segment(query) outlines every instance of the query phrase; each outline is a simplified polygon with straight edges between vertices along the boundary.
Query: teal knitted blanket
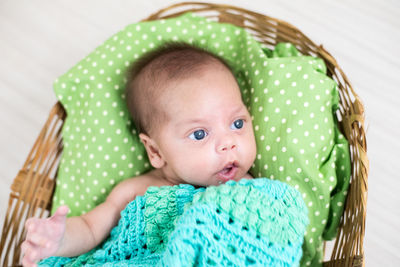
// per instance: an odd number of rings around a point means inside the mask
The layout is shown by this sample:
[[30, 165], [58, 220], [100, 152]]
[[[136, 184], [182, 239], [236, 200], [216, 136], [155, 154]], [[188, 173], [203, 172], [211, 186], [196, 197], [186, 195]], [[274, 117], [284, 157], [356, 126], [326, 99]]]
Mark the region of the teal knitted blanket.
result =
[[238, 182], [230, 181], [223, 185], [204, 188], [196, 188], [187, 184], [159, 187], [150, 187], [144, 196], [139, 196], [121, 212], [121, 219], [106, 241], [98, 247], [87, 253], [73, 258], [51, 257], [40, 262], [39, 266], [234, 266], [298, 266], [302, 253], [303, 236], [308, 223], [307, 210], [299, 191], [283, 183], [262, 178], [248, 180], [244, 178]]

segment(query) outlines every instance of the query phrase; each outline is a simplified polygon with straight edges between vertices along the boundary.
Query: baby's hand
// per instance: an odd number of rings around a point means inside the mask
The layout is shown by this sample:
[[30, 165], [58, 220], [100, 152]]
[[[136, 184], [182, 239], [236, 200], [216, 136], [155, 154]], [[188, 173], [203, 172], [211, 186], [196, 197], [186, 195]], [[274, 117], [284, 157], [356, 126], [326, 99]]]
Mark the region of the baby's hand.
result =
[[24, 255], [22, 262], [23, 266], [27, 267], [36, 266], [36, 262], [40, 260], [54, 255], [60, 247], [66, 228], [66, 216], [69, 210], [67, 206], [62, 206], [57, 209], [54, 215], [49, 218], [44, 219], [32, 218], [28, 219], [25, 225], [27, 232], [26, 240], [22, 244], [21, 248]]

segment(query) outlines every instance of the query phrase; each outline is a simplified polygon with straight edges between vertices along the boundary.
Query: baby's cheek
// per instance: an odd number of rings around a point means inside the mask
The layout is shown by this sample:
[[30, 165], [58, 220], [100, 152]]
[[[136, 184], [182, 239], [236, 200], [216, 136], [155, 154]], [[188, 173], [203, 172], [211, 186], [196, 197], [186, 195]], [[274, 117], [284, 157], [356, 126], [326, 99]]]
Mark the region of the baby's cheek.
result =
[[250, 154], [252, 155], [253, 161], [255, 160], [257, 152], [257, 150], [255, 138], [253, 138], [251, 144], [251, 150]]
[[180, 158], [179, 163], [181, 168], [184, 169], [191, 169], [196, 168], [196, 169], [204, 167], [206, 159], [205, 160], [205, 156], [200, 153], [196, 151], [191, 152], [193, 153], [186, 153], [182, 154], [179, 158]]
[[257, 152], [256, 149], [256, 144], [255, 140], [254, 135], [251, 131], [246, 137], [243, 144], [244, 147], [243, 150], [245, 153], [244, 157], [248, 160], [249, 168], [252, 165], [256, 157]]
[[252, 149], [253, 152], [256, 153], [256, 141], [254, 133], [252, 128], [251, 128], [248, 133], [247, 136], [247, 140], [249, 144], [249, 145]]
[[215, 149], [212, 145], [207, 143], [205, 146], [200, 146], [187, 148], [179, 151], [183, 153], [178, 153], [174, 154], [179, 158], [179, 164], [180, 174], [184, 177], [191, 177], [197, 179], [204, 179], [204, 177], [208, 177], [213, 174], [219, 167], [220, 159], [216, 153], [215, 154]]
[[196, 155], [198, 156], [194, 159], [192, 161], [190, 165], [198, 170], [206, 170], [209, 164], [209, 156], [203, 155], [204, 156]]

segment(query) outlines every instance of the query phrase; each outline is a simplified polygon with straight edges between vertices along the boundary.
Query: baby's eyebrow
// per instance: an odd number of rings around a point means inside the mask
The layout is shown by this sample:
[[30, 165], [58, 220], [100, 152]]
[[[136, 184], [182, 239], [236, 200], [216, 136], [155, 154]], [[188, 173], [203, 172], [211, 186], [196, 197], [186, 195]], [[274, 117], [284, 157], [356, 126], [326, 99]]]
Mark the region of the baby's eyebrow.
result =
[[177, 123], [177, 126], [183, 125], [194, 124], [200, 124], [205, 122], [205, 120], [198, 118], [192, 118], [190, 119], [181, 121]]
[[[208, 121], [206, 119], [202, 118], [190, 118], [186, 120], [183, 120], [177, 123], [176, 126], [186, 125], [197, 124], [204, 124]], [[232, 111], [230, 115], [234, 116], [235, 115], [241, 112], [246, 110], [247, 109], [243, 106], [239, 106], [232, 110]]]
[[243, 113], [247, 111], [246, 107], [243, 105], [244, 106], [239, 106], [234, 109], [231, 111], [230, 116], [235, 116], [239, 113]]
[[234, 110], [233, 110], [232, 114], [234, 114], [238, 113], [243, 110], [247, 110], [246, 109], [244, 105], [243, 106], [239, 106]]

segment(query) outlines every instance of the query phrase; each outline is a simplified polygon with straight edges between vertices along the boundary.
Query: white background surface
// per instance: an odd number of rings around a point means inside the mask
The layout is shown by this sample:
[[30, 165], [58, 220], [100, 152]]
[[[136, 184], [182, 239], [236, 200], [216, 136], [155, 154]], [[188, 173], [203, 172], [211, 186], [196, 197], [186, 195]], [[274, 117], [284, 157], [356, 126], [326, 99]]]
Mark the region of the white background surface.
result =
[[[400, 53], [398, 48], [400, 39], [400, 0], [349, 0], [322, 0], [280, 1], [276, 0], [240, 1], [210, 1], [238, 6], [284, 20], [296, 26], [317, 44], [322, 44], [337, 60], [365, 104], [368, 151], [370, 162], [369, 191], [365, 240], [366, 266], [400, 266], [400, 210], [398, 206], [400, 202], [400, 140], [400, 89]], [[176, 1], [148, 0], [144, 1], [124, 0], [107, 1], [93, 0], [80, 1], [74, 0], [53, 1], [49, 0], [0, 0], [0, 168], [0, 227], [3, 223], [8, 201], [9, 188], [13, 179], [22, 166], [56, 99], [52, 89], [53, 81], [113, 34], [129, 24], [138, 21]]]

